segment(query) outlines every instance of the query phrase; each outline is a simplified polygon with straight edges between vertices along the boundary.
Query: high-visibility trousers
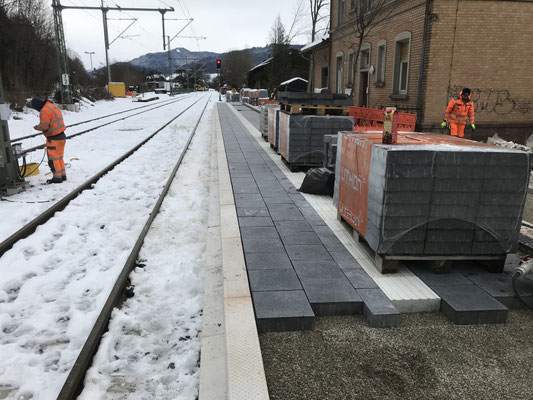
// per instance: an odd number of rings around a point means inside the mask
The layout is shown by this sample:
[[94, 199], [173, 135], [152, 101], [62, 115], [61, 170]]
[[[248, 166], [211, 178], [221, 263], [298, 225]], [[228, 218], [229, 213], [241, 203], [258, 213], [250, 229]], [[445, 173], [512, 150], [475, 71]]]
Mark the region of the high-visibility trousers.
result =
[[59, 140], [53, 140], [47, 139], [46, 144], [47, 154], [48, 160], [48, 164], [52, 171], [54, 178], [59, 178], [66, 177], [65, 163], [63, 159], [66, 140], [65, 139]]
[[464, 134], [465, 124], [458, 124], [451, 122], [449, 123], [450, 129], [450, 134], [453, 136], [464, 137]]

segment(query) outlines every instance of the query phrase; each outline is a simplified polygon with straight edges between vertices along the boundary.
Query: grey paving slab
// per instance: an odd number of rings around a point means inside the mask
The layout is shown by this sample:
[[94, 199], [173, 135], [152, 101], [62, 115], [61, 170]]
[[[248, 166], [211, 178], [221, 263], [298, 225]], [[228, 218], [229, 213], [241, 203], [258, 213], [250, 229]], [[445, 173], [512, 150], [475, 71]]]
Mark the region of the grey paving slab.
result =
[[297, 221], [275, 221], [275, 225], [277, 229], [280, 233], [285, 232], [313, 232], [313, 229], [310, 224], [303, 220]]
[[334, 279], [310, 279], [302, 280], [302, 285], [313, 310], [317, 316], [324, 315], [353, 315], [362, 313], [363, 304], [363, 300], [345, 277]]
[[256, 315], [256, 321], [259, 332], [281, 331], [308, 330], [313, 329], [315, 315], [303, 290], [295, 290], [293, 291], [270, 291], [252, 292], [252, 296]]
[[274, 224], [271, 218], [269, 217], [239, 217], [238, 219], [240, 227], [259, 227], [274, 226]]
[[441, 310], [448, 319], [456, 324], [481, 324], [504, 323], [507, 321], [508, 313], [508, 308], [496, 300], [482, 289], [476, 286], [469, 285], [465, 286], [443, 286], [432, 288], [441, 299]]
[[297, 290], [303, 289], [298, 278], [298, 277], [293, 269], [273, 269], [249, 270], [248, 274], [250, 285], [252, 292], [259, 291], [274, 291]]
[[512, 282], [512, 277], [508, 275], [484, 272], [480, 274], [470, 276], [468, 279], [472, 282], [508, 308], [513, 309], [523, 308], [524, 304], [520, 300], [515, 294]]
[[396, 308], [381, 290], [382, 289], [358, 289], [357, 291], [364, 303], [363, 313], [370, 326], [378, 328], [388, 328], [400, 326], [401, 319], [399, 311]]
[[286, 245], [285, 248], [289, 257], [293, 261], [301, 261], [324, 260], [332, 260], [332, 257], [323, 245]]
[[289, 204], [293, 204], [293, 200], [285, 193], [283, 194], [279, 194], [274, 196], [270, 196], [270, 194], [265, 194], [263, 198], [263, 200], [267, 206], [273, 204], [284, 204], [282, 203]]
[[333, 260], [312, 260], [310, 261], [293, 261], [294, 269], [301, 280], [331, 279], [342, 279], [346, 277], [343, 272]]
[[246, 236], [242, 236], [243, 248], [245, 253], [273, 253], [283, 252], [284, 248], [283, 244], [279, 238], [271, 238], [267, 239], [263, 238], [258, 238]]
[[259, 207], [255, 206], [249, 207], [243, 207], [237, 206], [236, 210], [237, 212], [237, 216], [240, 217], [268, 217], [271, 215], [266, 207], [267, 206]]
[[280, 234], [282, 240], [285, 245], [295, 245], [300, 244], [304, 245], [308, 244], [321, 245], [322, 243], [318, 237], [314, 232], [299, 232], [282, 231]]
[[308, 222], [299, 211], [270, 211], [270, 214], [274, 222], [275, 221], [297, 221]]
[[353, 286], [357, 289], [377, 289], [378, 287], [374, 280], [369, 276], [363, 268], [346, 268], [342, 270], [343, 272]]
[[272, 226], [267, 227], [241, 227], [240, 229], [242, 237], [249, 237], [259, 239], [279, 239], [279, 235], [277, 230]]
[[267, 253], [245, 253], [246, 266], [248, 270], [271, 269], [288, 269], [292, 268], [292, 264], [289, 259], [285, 251], [275, 253], [271, 252]]
[[456, 272], [444, 273], [434, 273], [430, 266], [426, 265], [422, 265], [418, 266], [411, 263], [404, 263], [411, 271], [427, 285], [430, 287], [449, 286], [460, 286], [473, 285], [472, 281], [468, 279], [462, 274]]

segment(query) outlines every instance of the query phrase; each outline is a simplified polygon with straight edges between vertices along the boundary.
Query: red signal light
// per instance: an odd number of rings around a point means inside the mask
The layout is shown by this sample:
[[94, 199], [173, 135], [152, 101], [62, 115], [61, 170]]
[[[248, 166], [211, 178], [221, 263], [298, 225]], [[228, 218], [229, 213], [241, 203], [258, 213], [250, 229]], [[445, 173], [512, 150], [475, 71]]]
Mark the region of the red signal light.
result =
[[222, 60], [218, 59], [216, 61], [216, 68], [219, 69], [221, 68], [221, 61]]

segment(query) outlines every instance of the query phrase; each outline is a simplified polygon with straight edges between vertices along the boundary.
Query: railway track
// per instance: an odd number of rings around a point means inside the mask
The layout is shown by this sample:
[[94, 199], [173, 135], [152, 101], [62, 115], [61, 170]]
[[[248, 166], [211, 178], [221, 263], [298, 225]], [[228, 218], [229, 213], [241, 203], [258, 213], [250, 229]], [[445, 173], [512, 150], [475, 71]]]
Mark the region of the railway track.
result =
[[120, 157], [111, 163], [92, 177], [76, 188], [71, 192], [24, 226], [0, 243], [0, 257], [7, 251], [17, 242], [27, 237], [33, 233], [38, 226], [43, 224], [49, 220], [55, 213], [62, 210], [83, 191], [90, 188], [101, 178], [123, 161], [129, 157], [167, 126], [203, 99], [202, 97], [186, 108], [177, 115]]
[[[161, 101], [156, 103], [152, 103], [138, 107], [117, 112], [101, 116], [87, 120], [71, 124], [66, 126], [67, 129], [77, 126], [82, 125], [99, 120], [122, 114], [136, 111], [142, 109], [150, 107], [159, 106], [157, 108], [179, 101], [184, 99], [186, 97], [181, 97], [178, 99], [169, 99]], [[41, 131], [33, 134], [11, 139], [11, 143], [14, 143], [32, 138], [41, 136], [42, 135]], [[120, 120], [114, 121], [116, 122]]]
[[[188, 97], [183, 97], [178, 99], [174, 99], [164, 104], [160, 104], [155, 106], [151, 105], [152, 107], [142, 111], [116, 119], [82, 131], [71, 134], [66, 137], [67, 140], [96, 130], [109, 125], [137, 116], [144, 113], [148, 112], [167, 106], [171, 105], [186, 99]], [[45, 148], [44, 142], [43, 144], [31, 147], [22, 151], [21, 154], [24, 156], [32, 152]], [[30, 137], [42, 135], [42, 133], [37, 133]], [[87, 121], [83, 123], [87, 123], [91, 121]], [[123, 113], [128, 111], [124, 111]]]
[[[206, 101], [201, 110], [200, 115], [196, 121], [193, 128], [187, 130], [188, 136], [184, 143], [179, 151], [179, 156], [173, 167], [163, 188], [150, 212], [146, 221], [118, 275], [110, 294], [100, 312], [92, 329], [74, 363], [64, 384], [61, 388], [58, 399], [71, 399], [76, 397], [82, 387], [85, 374], [92, 362], [93, 357], [96, 352], [103, 333], [106, 331], [112, 310], [119, 302], [128, 281], [128, 276], [135, 265], [145, 237], [161, 206], [201, 121], [210, 100], [209, 95], [199, 99], [171, 119], [140, 143], [90, 179], [40, 216], [32, 221], [6, 241], [2, 242], [2, 255], [16, 243], [30, 236], [37, 227], [52, 219], [57, 212], [66, 208], [81, 192], [99, 187], [95, 185], [103, 176], [132, 155], [164, 129], [193, 107], [199, 111], [196, 105], [202, 101]], [[169, 134], [167, 129], [167, 139]], [[0, 298], [0, 307], [2, 302]]]

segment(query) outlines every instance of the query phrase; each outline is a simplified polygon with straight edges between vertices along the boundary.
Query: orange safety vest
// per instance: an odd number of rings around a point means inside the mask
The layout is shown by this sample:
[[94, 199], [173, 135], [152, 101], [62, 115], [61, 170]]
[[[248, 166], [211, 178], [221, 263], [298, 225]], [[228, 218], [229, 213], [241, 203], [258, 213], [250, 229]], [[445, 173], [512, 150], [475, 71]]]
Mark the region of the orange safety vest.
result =
[[47, 101], [43, 107], [40, 112], [40, 124], [36, 126], [37, 130], [43, 131], [43, 133], [46, 137], [50, 137], [58, 135], [64, 132], [66, 128], [65, 127], [61, 111], [57, 106], [52, 103]]
[[451, 100], [448, 105], [446, 110], [445, 119], [448, 123], [452, 123], [464, 125], [468, 123], [469, 124], [474, 124], [474, 103], [470, 100], [471, 96], [470, 94], [467, 102], [464, 102], [462, 98], [461, 99], [462, 92], [460, 92], [458, 97]]

